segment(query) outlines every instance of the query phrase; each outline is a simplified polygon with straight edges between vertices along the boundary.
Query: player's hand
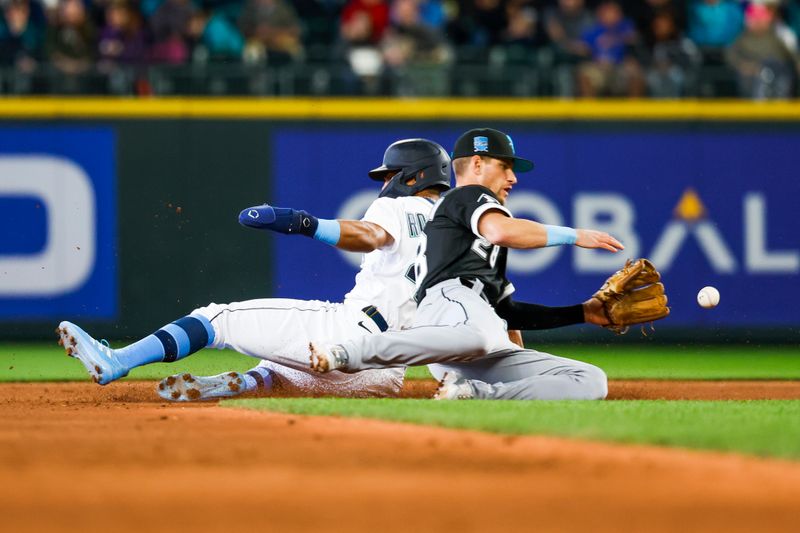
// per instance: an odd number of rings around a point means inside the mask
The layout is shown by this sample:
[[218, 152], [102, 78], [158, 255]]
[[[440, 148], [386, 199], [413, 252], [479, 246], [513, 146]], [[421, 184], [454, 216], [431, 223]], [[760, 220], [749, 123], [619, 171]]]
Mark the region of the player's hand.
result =
[[265, 229], [285, 234], [301, 234], [313, 237], [318, 225], [318, 219], [304, 211], [288, 208], [274, 207], [267, 204], [250, 207], [241, 211], [239, 215], [239, 224], [258, 229]]
[[267, 204], [262, 204], [262, 205], [250, 207], [241, 211], [239, 215], [239, 223], [246, 226], [258, 229], [272, 229], [271, 226], [276, 220], [276, 216], [275, 209], [271, 206]]
[[593, 249], [600, 248], [613, 252], [624, 250], [624, 246], [616, 239], [607, 233], [594, 230], [576, 229], [577, 238], [575, 245], [580, 247]]
[[593, 297], [583, 303], [584, 318], [585, 322], [601, 326], [609, 325], [610, 321], [606, 315], [604, 305], [599, 299]]

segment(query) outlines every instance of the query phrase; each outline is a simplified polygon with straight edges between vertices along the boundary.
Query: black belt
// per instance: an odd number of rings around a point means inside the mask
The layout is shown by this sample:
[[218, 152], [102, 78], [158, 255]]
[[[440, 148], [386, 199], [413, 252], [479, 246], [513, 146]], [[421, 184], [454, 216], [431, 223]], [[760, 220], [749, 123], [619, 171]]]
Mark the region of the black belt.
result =
[[458, 278], [460, 283], [464, 286], [474, 291], [484, 300], [488, 303], [490, 301], [484, 291], [481, 282], [480, 291], [478, 286], [476, 288], [477, 280], [466, 278]]
[[361, 309], [375, 324], [381, 332], [385, 332], [389, 329], [386, 321], [375, 306], [371, 305]]

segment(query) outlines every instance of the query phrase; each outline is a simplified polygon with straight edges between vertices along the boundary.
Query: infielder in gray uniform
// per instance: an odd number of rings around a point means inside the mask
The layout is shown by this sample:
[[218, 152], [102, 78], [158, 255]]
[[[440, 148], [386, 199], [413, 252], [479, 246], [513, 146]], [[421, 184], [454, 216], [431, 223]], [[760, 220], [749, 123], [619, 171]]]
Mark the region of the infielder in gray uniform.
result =
[[434, 377], [442, 381], [436, 397], [442, 399], [482, 398], [491, 399], [603, 399], [607, 393], [607, 378], [602, 370], [592, 365], [518, 347], [509, 341], [507, 329], [544, 329], [586, 322], [602, 325], [607, 323], [600, 301], [593, 298], [582, 304], [565, 307], [549, 307], [512, 301], [514, 287], [505, 277], [508, 248], [526, 249], [566, 244], [617, 251], [624, 248], [616, 239], [602, 232], [544, 225], [529, 220], [515, 219], [504, 205], [510, 190], [517, 181], [515, 172], [525, 172], [534, 168], [531, 162], [516, 156], [511, 138], [494, 129], [475, 129], [465, 133], [457, 141], [452, 155], [457, 186], [434, 205], [425, 229], [426, 240], [417, 259], [417, 313], [410, 329], [365, 336], [338, 344], [310, 343], [311, 367], [320, 372], [336, 370], [347, 372], [386, 367], [429, 364]]

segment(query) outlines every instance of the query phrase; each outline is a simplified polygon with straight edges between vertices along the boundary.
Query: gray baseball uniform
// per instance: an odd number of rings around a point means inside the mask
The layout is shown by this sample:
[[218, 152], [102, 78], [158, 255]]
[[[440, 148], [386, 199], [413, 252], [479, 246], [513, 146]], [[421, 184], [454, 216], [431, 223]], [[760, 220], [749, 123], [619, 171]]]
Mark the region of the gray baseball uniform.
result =
[[434, 377], [441, 378], [445, 371], [455, 372], [468, 380], [478, 398], [501, 399], [603, 399], [607, 393], [607, 380], [604, 372], [595, 366], [533, 350], [519, 348], [508, 339], [506, 322], [496, 313], [495, 306], [513, 293], [513, 286], [505, 277], [507, 249], [490, 243], [478, 233], [478, 220], [487, 211], [496, 210], [512, 216], [489, 189], [476, 185], [456, 189], [445, 195], [434, 208], [425, 229], [427, 243], [424, 254], [418, 255], [417, 272], [419, 305], [412, 327], [402, 331], [390, 331], [349, 340], [341, 345], [348, 359], [343, 371], [352, 372], [364, 369], [429, 364]]

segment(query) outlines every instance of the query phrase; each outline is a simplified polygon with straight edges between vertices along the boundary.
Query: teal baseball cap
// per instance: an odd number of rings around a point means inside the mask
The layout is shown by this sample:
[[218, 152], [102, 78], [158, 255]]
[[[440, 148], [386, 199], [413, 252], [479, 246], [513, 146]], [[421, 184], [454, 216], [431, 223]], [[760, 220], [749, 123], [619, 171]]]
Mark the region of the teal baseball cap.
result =
[[498, 130], [490, 128], [478, 128], [467, 131], [456, 140], [451, 156], [453, 160], [463, 157], [470, 157], [475, 155], [491, 157], [501, 159], [514, 159], [513, 171], [518, 172], [528, 172], [534, 168], [534, 162], [516, 155], [513, 141], [510, 136]]

